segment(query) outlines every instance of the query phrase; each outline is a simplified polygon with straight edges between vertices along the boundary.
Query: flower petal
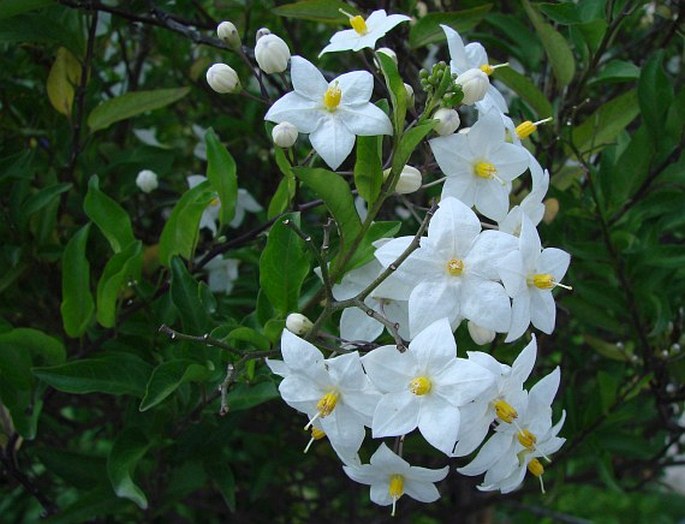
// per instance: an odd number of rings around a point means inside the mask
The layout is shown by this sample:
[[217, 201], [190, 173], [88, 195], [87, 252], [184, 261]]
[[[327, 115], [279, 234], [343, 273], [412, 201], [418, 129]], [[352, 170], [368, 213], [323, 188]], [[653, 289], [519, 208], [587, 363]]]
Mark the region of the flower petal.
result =
[[496, 282], [479, 279], [465, 279], [462, 292], [461, 314], [467, 319], [472, 321], [483, 327], [502, 333], [509, 331], [511, 319], [511, 308], [509, 298], [502, 285]]
[[438, 371], [454, 360], [457, 348], [448, 319], [442, 318], [434, 322], [418, 333], [409, 345], [409, 351], [414, 354], [420, 371], [425, 372]]
[[371, 342], [380, 336], [384, 329], [383, 325], [360, 309], [355, 307], [351, 307], [344, 310], [341, 316], [340, 323], [340, 336], [344, 339], [350, 341], [362, 341]]
[[349, 155], [353, 148], [355, 140], [355, 135], [351, 133], [345, 125], [338, 118], [324, 118], [317, 129], [308, 136], [312, 146], [325, 162], [332, 170], [336, 170]]
[[373, 77], [368, 71], [352, 71], [339, 76], [332, 81], [331, 86], [337, 83], [342, 93], [341, 105], [351, 105], [368, 103], [371, 97], [373, 89]]
[[453, 257], [462, 258], [468, 253], [473, 242], [481, 231], [481, 225], [475, 213], [464, 203], [454, 198], [445, 198], [440, 202], [439, 207], [431, 220], [428, 230], [428, 237], [433, 245], [439, 245]]
[[409, 383], [412, 379], [417, 368], [416, 359], [413, 353], [406, 352], [400, 353], [395, 346], [382, 346], [371, 351], [362, 357], [362, 364], [371, 382], [382, 392], [396, 392], [407, 388]]
[[527, 291], [515, 296], [512, 300], [511, 324], [505, 342], [511, 342], [517, 339], [524, 334], [530, 323], [530, 295]]
[[408, 388], [402, 391], [389, 393], [383, 396], [379, 402], [373, 417], [372, 430], [372, 434], [373, 438], [379, 438], [389, 436], [397, 436], [407, 434], [417, 427], [419, 419], [419, 403], [416, 396], [411, 393]]
[[393, 135], [392, 123], [386, 114], [378, 107], [370, 103], [359, 105], [354, 105], [350, 106], [341, 104], [336, 113], [350, 132], [355, 135], [362, 136]]
[[324, 113], [317, 104], [295, 92], [290, 92], [285, 95], [275, 102], [267, 112], [264, 118], [268, 121], [279, 123], [286, 121], [294, 125], [301, 133], [310, 133], [316, 130], [321, 123], [324, 117]]
[[440, 318], [447, 317], [451, 324], [453, 320], [461, 314], [460, 302], [462, 298], [460, 293], [461, 283], [457, 282], [449, 286], [443, 281], [431, 282], [431, 281], [419, 283], [414, 289], [409, 298], [409, 314], [410, 332], [413, 336]]
[[[299, 95], [312, 101], [317, 104], [321, 104], [324, 94], [328, 87], [328, 83], [317, 67], [301, 56], [296, 55], [291, 57], [291, 79], [294, 91]], [[300, 130], [301, 128], [295, 124]]]
[[459, 410], [445, 400], [436, 395], [430, 395], [423, 399], [418, 424], [419, 430], [428, 443], [449, 456], [452, 452], [456, 444], [460, 425], [460, 414]]
[[530, 309], [531, 323], [538, 329], [548, 334], [552, 333], [555, 324], [556, 316], [556, 308], [553, 296], [550, 290], [545, 290], [531, 289], [530, 296]]

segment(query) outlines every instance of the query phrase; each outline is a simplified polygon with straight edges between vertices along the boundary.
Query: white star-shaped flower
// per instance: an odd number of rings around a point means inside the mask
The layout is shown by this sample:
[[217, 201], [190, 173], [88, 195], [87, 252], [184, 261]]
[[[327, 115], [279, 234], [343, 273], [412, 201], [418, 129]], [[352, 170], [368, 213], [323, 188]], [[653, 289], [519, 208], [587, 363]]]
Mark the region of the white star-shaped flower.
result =
[[208, 274], [208, 286], [211, 292], [219, 293], [230, 294], [239, 275], [238, 268], [240, 264], [240, 260], [232, 258], [224, 258], [220, 255], [210, 260], [204, 267]]
[[373, 417], [372, 432], [374, 438], [404, 435], [417, 428], [429, 443], [447, 455], [451, 455], [458, 437], [460, 426], [460, 407], [470, 402], [492, 385], [494, 377], [490, 371], [468, 360], [456, 357], [456, 345], [448, 320], [444, 318], [435, 322], [422, 331], [413, 339], [405, 352], [400, 353], [395, 346], [383, 346], [372, 351], [362, 358], [363, 365], [372, 383], [384, 394], [376, 407]]
[[437, 470], [422, 467], [412, 466], [406, 461], [391, 451], [383, 442], [370, 459], [370, 464], [343, 466], [345, 473], [354, 481], [371, 486], [370, 497], [373, 502], [382, 506], [392, 505], [392, 513], [394, 517], [397, 501], [405, 494], [421, 503], [435, 502], [441, 496], [434, 484], [444, 479], [449, 471], [449, 465]]
[[512, 424], [518, 416], [518, 409], [525, 401], [526, 394], [523, 388], [523, 384], [530, 374], [535, 361], [537, 348], [535, 336], [532, 341], [525, 347], [513, 363], [511, 367], [500, 363], [489, 354], [482, 352], [467, 352], [469, 360], [476, 363], [492, 372], [495, 379], [493, 386], [486, 391], [473, 402], [461, 408], [462, 418], [462, 427], [454, 455], [459, 456], [465, 456], [474, 451], [484, 440], [492, 423], [497, 420], [499, 423]]
[[365, 436], [365, 425], [370, 426], [372, 416], [380, 395], [371, 385], [363, 370], [359, 356], [356, 352], [345, 354], [326, 360], [316, 347], [284, 329], [281, 340], [281, 349], [283, 361], [267, 359], [267, 364], [274, 373], [284, 377], [279, 386], [279, 391], [284, 401], [291, 407], [308, 415], [310, 419], [307, 430], [316, 419], [334, 448], [341, 458], [353, 456], [358, 451]]
[[[490, 66], [487, 53], [481, 43], [471, 43], [465, 46], [458, 32], [446, 25], [440, 25], [447, 38], [448, 47], [451, 60], [450, 63], [451, 72], [459, 75], [470, 69], [476, 68], [481, 70], [489, 76], [490, 76], [497, 66]], [[479, 112], [485, 112], [494, 107], [501, 113], [508, 113], [507, 103], [501, 93], [500, 93], [491, 82], [484, 98], [475, 104]]]
[[494, 434], [480, 450], [472, 462], [457, 470], [461, 474], [472, 476], [486, 472], [483, 484], [478, 488], [487, 491], [498, 489], [505, 493], [512, 491], [522, 482], [527, 469], [542, 482], [544, 467], [537, 458], [541, 457], [548, 461], [551, 454], [557, 451], [566, 440], [557, 436], [565, 419], [565, 411], [556, 425], [552, 426], [552, 411], [551, 404], [559, 386], [560, 376], [559, 367], [542, 379], [532, 388], [520, 407], [516, 420], [509, 424], [498, 424]]
[[359, 15], [353, 16], [345, 13], [349, 18], [351, 29], [339, 31], [332, 36], [329, 44], [320, 52], [319, 57], [326, 53], [351, 50], [356, 51], [366, 48], [374, 49], [378, 39], [382, 38], [388, 32], [399, 24], [412, 19], [408, 16], [399, 14], [387, 15], [384, 9], [373, 11], [366, 19]]
[[279, 123], [287, 121], [296, 126], [300, 132], [308, 134], [311, 145], [331, 169], [336, 170], [352, 151], [356, 136], [392, 135], [393, 131], [391, 121], [382, 110], [370, 102], [373, 86], [373, 77], [368, 71], [353, 71], [339, 76], [331, 82], [327, 82], [317, 68], [307, 60], [299, 56], [293, 56], [291, 60], [291, 77], [294, 91], [288, 93], [275, 102], [265, 115], [265, 120]]
[[547, 248], [543, 250], [536, 228], [526, 216], [522, 216], [522, 224], [518, 250], [507, 255], [501, 260], [498, 267], [501, 278], [506, 290], [512, 298], [512, 311], [511, 324], [505, 342], [514, 341], [523, 334], [530, 323], [545, 333], [551, 333], [555, 327], [556, 309], [552, 289], [558, 286], [571, 289], [561, 283], [570, 263], [570, 254], [558, 248]]
[[[516, 249], [517, 239], [509, 234], [491, 230], [482, 232], [480, 221], [471, 209], [455, 198], [445, 198], [440, 204], [428, 227], [428, 236], [421, 239], [420, 248], [415, 251], [398, 267], [393, 276], [406, 288], [412, 290], [408, 297], [410, 334], [414, 335], [439, 318], [447, 317], [454, 330], [464, 317], [485, 328], [498, 332], [508, 332], [511, 319], [511, 307], [509, 297], [500, 282], [496, 262]], [[375, 255], [384, 267], [390, 266], [406, 249], [414, 237], [401, 237], [390, 241], [377, 249]]]
[[476, 209], [487, 217], [496, 220], [501, 220], [506, 216], [509, 209], [509, 194], [511, 190], [511, 182], [525, 171], [529, 163], [528, 154], [523, 147], [506, 142], [504, 125], [496, 110], [492, 110], [480, 116], [467, 134], [455, 134], [434, 138], [428, 142], [440, 168], [447, 178], [442, 191], [442, 198], [449, 196], [457, 198], [470, 207], [475, 205]]

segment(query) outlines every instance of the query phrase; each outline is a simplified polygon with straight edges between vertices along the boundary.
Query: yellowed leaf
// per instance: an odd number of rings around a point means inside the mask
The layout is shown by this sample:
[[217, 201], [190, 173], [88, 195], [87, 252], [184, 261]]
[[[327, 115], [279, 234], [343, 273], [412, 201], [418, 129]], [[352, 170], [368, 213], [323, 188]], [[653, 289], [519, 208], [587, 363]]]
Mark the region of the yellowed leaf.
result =
[[57, 56], [49, 73], [47, 81], [47, 91], [50, 102], [55, 109], [66, 116], [70, 118], [76, 87], [80, 81], [82, 68], [80, 63], [69, 50], [61, 46], [57, 52]]

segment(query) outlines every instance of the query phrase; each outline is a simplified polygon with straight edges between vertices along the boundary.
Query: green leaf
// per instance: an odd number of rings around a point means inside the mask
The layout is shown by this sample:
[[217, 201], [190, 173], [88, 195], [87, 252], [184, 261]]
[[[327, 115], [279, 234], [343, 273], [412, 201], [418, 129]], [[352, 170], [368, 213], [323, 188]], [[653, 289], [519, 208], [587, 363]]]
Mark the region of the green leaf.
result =
[[232, 346], [236, 345], [236, 342], [245, 342], [256, 349], [264, 351], [269, 350], [271, 346], [269, 339], [250, 327], [242, 326], [232, 330], [224, 339]]
[[62, 301], [60, 309], [64, 328], [67, 335], [74, 338], [79, 337], [84, 333], [91, 321], [95, 308], [93, 297], [90, 288], [90, 267], [86, 255], [87, 240], [91, 223], [84, 226], [70, 239], [65, 248], [62, 258]]
[[288, 209], [296, 191], [296, 180], [290, 163], [286, 157], [282, 148], [275, 148], [274, 154], [277, 165], [284, 177], [280, 182], [268, 206], [267, 217], [270, 220], [284, 212]]
[[611, 83], [629, 82], [637, 79], [640, 75], [640, 68], [633, 63], [628, 61], [618, 60], [611, 60], [604, 65], [597, 76], [590, 81], [590, 84]]
[[235, 208], [238, 194], [237, 169], [235, 161], [229, 152], [221, 143], [214, 130], [210, 128], [205, 135], [208, 162], [207, 167], [207, 177], [211, 185], [218, 194], [221, 205], [219, 215], [221, 227], [231, 222], [235, 214]]
[[210, 460], [205, 463], [205, 467], [208, 475], [220, 493], [230, 511], [234, 512], [236, 508], [236, 484], [234, 475], [232, 469], [226, 464], [220, 461], [214, 460]]
[[495, 78], [503, 83], [514, 91], [535, 111], [539, 118], [545, 118], [554, 114], [551, 103], [530, 79], [509, 67], [496, 69], [494, 73]]
[[143, 397], [152, 368], [149, 364], [133, 354], [118, 352], [109, 352], [101, 356], [78, 360], [51, 367], [37, 367], [32, 370], [35, 376], [60, 391], [77, 394], [100, 393], [115, 395], [132, 395], [139, 398]]
[[182, 323], [185, 330], [190, 333], [200, 334], [206, 332], [211, 321], [203, 304], [200, 297], [200, 288], [198, 283], [188, 271], [183, 261], [177, 257], [173, 257], [171, 261], [171, 271], [172, 275], [170, 288], [171, 298], [181, 317]]
[[596, 53], [607, 30], [607, 22], [602, 19], [597, 19], [580, 24], [576, 26], [582, 35], [585, 42], [591, 52]]
[[57, 111], [70, 118], [76, 88], [80, 83], [82, 68], [80, 63], [76, 57], [68, 50], [64, 47], [60, 47], [57, 51], [57, 55], [48, 75], [47, 84], [47, 91], [48, 97], [52, 105]]
[[230, 411], [236, 411], [249, 409], [280, 396], [274, 382], [266, 381], [251, 385], [241, 383], [236, 385], [229, 393], [227, 397], [228, 406]]
[[279, 16], [328, 23], [348, 23], [348, 18], [340, 12], [341, 9], [354, 16], [359, 12], [352, 6], [345, 2], [334, 0], [305, 0], [272, 8], [273, 13]]
[[393, 112], [393, 126], [395, 130], [395, 134], [399, 135], [403, 132], [407, 107], [406, 106], [406, 91], [403, 80], [399, 74], [397, 65], [391, 57], [384, 53], [376, 53], [375, 56], [380, 65], [391, 99]]
[[592, 150], [604, 145], [612, 143], [623, 129], [634, 120], [639, 113], [636, 91], [631, 90], [615, 98], [601, 106], [581, 124], [572, 130], [572, 138], [576, 148], [582, 153]]
[[392, 172], [397, 173], [401, 171], [410, 159], [411, 155], [419, 144], [436, 125], [437, 121], [432, 120], [418, 125], [410, 129], [404, 133], [394, 154], [392, 162]]
[[160, 238], [159, 249], [160, 262], [166, 266], [170, 265], [171, 259], [175, 254], [191, 260], [199, 232], [199, 226], [203, 212], [211, 204], [214, 194], [208, 180], [186, 191], [177, 203], [165, 225]]
[[540, 3], [536, 5], [539, 10], [555, 22], [564, 25], [571, 25], [581, 23], [582, 19], [577, 7], [578, 6], [571, 2], [565, 2], [556, 4], [548, 3]]
[[340, 175], [322, 168], [300, 168], [293, 168], [295, 175], [323, 201], [336, 222], [342, 240], [341, 252], [344, 251], [344, 247], [353, 241], [361, 230], [361, 223], [355, 207], [352, 194], [349, 185]]
[[401, 226], [401, 222], [397, 221], [381, 221], [372, 223], [347, 266], [347, 270], [350, 271], [365, 264], [373, 259], [373, 255], [375, 251], [373, 243], [382, 238], [386, 238], [391, 237], [397, 233]]
[[[0, 43], [7, 44], [35, 43], [66, 47], [76, 57], [82, 57], [85, 49], [82, 36], [76, 33], [73, 28], [64, 23], [70, 16], [71, 11], [63, 10], [65, 14], [61, 17], [50, 16], [37, 13], [25, 13], [3, 19], [0, 19]], [[77, 11], [73, 11], [73, 16], [81, 16]], [[6, 0], [1, 0], [0, 5], [4, 5]]]
[[130, 92], [103, 102], [90, 112], [87, 122], [92, 132], [104, 129], [117, 122], [127, 119], [145, 112], [161, 108], [171, 104], [186, 96], [190, 90], [189, 86], [180, 88], [160, 89], [157, 90]]
[[485, 4], [472, 8], [453, 12], [433, 13], [429, 13], [421, 18], [411, 27], [409, 35], [409, 41], [410, 47], [415, 48], [444, 40], [445, 36], [443, 31], [440, 27], [441, 23], [447, 25], [453, 28], [459, 32], [467, 31], [474, 28], [485, 16], [492, 9], [492, 4]]
[[135, 239], [132, 229], [130, 218], [124, 209], [114, 200], [108, 196], [99, 189], [99, 180], [96, 174], [89, 179], [88, 190], [84, 202], [84, 210], [86, 214], [98, 227], [109, 242], [114, 252], [118, 253], [125, 247], [130, 245]]
[[141, 271], [143, 250], [141, 241], [135, 239], [123, 250], [116, 254], [108, 261], [98, 282], [96, 294], [97, 299], [97, 310], [96, 317], [98, 322], [105, 327], [110, 328], [115, 325], [116, 317], [117, 303], [121, 289], [127, 282], [139, 280]]
[[104, 457], [97, 455], [92, 455], [80, 452], [52, 447], [42, 447], [33, 450], [45, 467], [52, 473], [60, 477], [70, 484], [81, 489], [88, 489], [93, 487], [102, 482], [106, 474], [106, 463]]
[[28, 198], [26, 200], [22, 205], [22, 215], [27, 217], [46, 207], [63, 193], [70, 190], [74, 185], [70, 183], [58, 183], [42, 189]]
[[643, 119], [654, 141], [658, 141], [663, 129], [667, 112], [674, 98], [673, 85], [664, 71], [662, 65], [665, 51], [661, 50], [651, 56], [642, 69], [637, 90], [639, 104]]
[[183, 384], [191, 382], [202, 382], [207, 380], [211, 377], [211, 372], [207, 367], [187, 359], [165, 362], [156, 367], [153, 372], [147, 385], [145, 395], [140, 403], [139, 410], [143, 412], [148, 410], [162, 402], [178, 388]]
[[355, 185], [360, 195], [371, 205], [379, 196], [383, 180], [381, 153], [382, 141], [382, 137], [368, 136], [358, 136], [356, 143], [356, 159], [354, 167], [354, 177]]
[[557, 81], [562, 87], [568, 85], [575, 75], [575, 60], [572, 52], [564, 37], [550, 25], [546, 23], [537, 11], [533, 8], [528, 0], [522, 0], [523, 5], [542, 43], [549, 60], [552, 66]]
[[9, 18], [19, 14], [55, 4], [55, 0], [3, 0], [0, 4], [0, 19]]
[[310, 269], [308, 258], [303, 240], [289, 227], [285, 224], [285, 220], [291, 220], [299, 226], [299, 214], [285, 215], [282, 219], [275, 222], [269, 233], [266, 246], [263, 251], [259, 261], [260, 278], [260, 286], [275, 309], [283, 316], [291, 312], [299, 310], [298, 303], [301, 287]]
[[113, 488], [117, 496], [131, 500], [144, 510], [148, 505], [147, 499], [143, 491], [133, 481], [132, 476], [139, 462], [152, 444], [139, 428], [126, 428], [117, 435], [107, 460], [107, 473]]

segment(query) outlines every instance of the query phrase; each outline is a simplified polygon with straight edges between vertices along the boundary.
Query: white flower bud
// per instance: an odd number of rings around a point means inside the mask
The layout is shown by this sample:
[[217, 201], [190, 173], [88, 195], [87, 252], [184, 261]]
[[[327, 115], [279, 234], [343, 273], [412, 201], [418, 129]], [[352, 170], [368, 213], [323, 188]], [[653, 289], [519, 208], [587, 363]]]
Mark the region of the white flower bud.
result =
[[444, 136], [454, 133], [460, 125], [460, 117], [456, 110], [447, 108], [439, 108], [433, 116], [433, 119], [437, 119], [439, 122], [434, 129], [439, 135]]
[[476, 68], [472, 68], [461, 74], [456, 78], [455, 83], [461, 86], [464, 96], [462, 104], [467, 105], [471, 105], [483, 99], [490, 85], [488, 77], [481, 69]]
[[280, 73], [286, 70], [291, 55], [287, 44], [279, 36], [272, 34], [268, 34], [258, 39], [254, 51], [256, 60], [261, 70], [267, 74]]
[[235, 50], [239, 49], [241, 46], [241, 39], [239, 34], [235, 26], [232, 22], [228, 21], [222, 21], [217, 27], [217, 34], [218, 38], [228, 45], [231, 48]]
[[415, 96], [413, 87], [409, 84], [404, 82], [404, 86], [406, 94], [406, 101], [408, 106], [413, 106], [415, 102]]
[[275, 126], [272, 130], [272, 139], [275, 145], [282, 148], [288, 148], [294, 145], [298, 137], [298, 129], [292, 124], [290, 122], [284, 121]]
[[238, 93], [242, 88], [237, 74], [235, 70], [226, 64], [222, 63], [218, 63], [211, 66], [206, 73], [206, 78], [209, 85], [212, 89], [218, 93], [224, 94], [231, 93]]
[[286, 321], [286, 327], [288, 330], [296, 335], [300, 336], [304, 335], [310, 331], [314, 324], [305, 316], [301, 314], [297, 313], [292, 313], [287, 316]]
[[[394, 191], [399, 194], [408, 194], [416, 191], [422, 186], [422, 173], [416, 168], [409, 165], [405, 165], [401, 172]], [[383, 175], [384, 181], [390, 175], [391, 169], [389, 168], [383, 171]]]
[[262, 37], [272, 33], [271, 32], [267, 27], [263, 27], [259, 29], [258, 29], [255, 36], [255, 44]]
[[150, 170], [145, 169], [139, 172], [136, 178], [136, 184], [140, 190], [145, 193], [149, 193], [154, 190], [158, 188], [158, 177], [156, 173]]
[[494, 339], [497, 334], [493, 331], [480, 326], [471, 321], [468, 321], [467, 324], [468, 331], [472, 339], [476, 344], [481, 345], [490, 344]]

